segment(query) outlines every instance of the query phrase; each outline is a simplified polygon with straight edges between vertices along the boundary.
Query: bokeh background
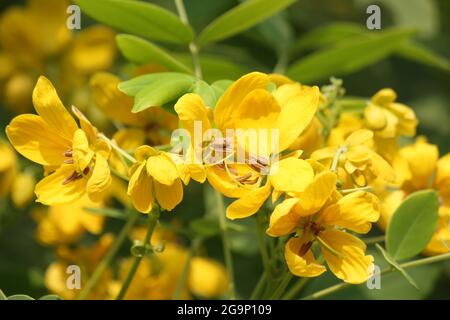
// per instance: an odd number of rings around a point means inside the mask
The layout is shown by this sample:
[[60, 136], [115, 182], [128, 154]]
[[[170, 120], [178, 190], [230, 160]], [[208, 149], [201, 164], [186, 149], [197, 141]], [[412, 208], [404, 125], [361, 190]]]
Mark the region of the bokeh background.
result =
[[[450, 0], [300, 0], [286, 11], [263, 24], [230, 39], [205, 48], [202, 59], [206, 80], [234, 79], [251, 70], [270, 72], [279, 60], [280, 52], [289, 41], [292, 48], [286, 62], [293, 62], [325, 48], [357, 37], [360, 31], [366, 34], [381, 32], [390, 28], [413, 28], [416, 32], [414, 42], [425, 46], [439, 57], [429, 62], [410, 59], [401, 54], [393, 53], [372, 64], [349, 73], [331, 74], [342, 78], [348, 95], [359, 97], [369, 97], [381, 88], [390, 87], [396, 89], [400, 101], [412, 107], [420, 119], [418, 133], [426, 135], [431, 143], [438, 144], [442, 156], [450, 150], [450, 41]], [[18, 209], [7, 194], [0, 198], [0, 288], [9, 294], [23, 293], [33, 296], [40, 296], [47, 293], [44, 282], [44, 274], [47, 267], [55, 258], [54, 248], [40, 244], [36, 240], [36, 221], [33, 217], [34, 203], [29, 203]], [[361, 286], [344, 290], [330, 298], [407, 298], [414, 299], [437, 298], [450, 299], [450, 263], [422, 267], [411, 270], [411, 274], [416, 280], [421, 290], [414, 289], [396, 273], [382, 278], [382, 290], [368, 290]], [[253, 221], [240, 222], [245, 232], [235, 230], [231, 237], [236, 269], [236, 284], [240, 293], [246, 296], [250, 293], [261, 271], [260, 260]], [[193, 27], [200, 30], [216, 17], [236, 5], [238, 0], [184, 0]], [[203, 214], [208, 208], [208, 192], [203, 192], [200, 186], [193, 184], [188, 190], [183, 202], [173, 214], [181, 225]], [[85, 72], [75, 84], [82, 94], [76, 98], [70, 92], [62, 97], [66, 104], [79, 102], [90, 116], [95, 118], [98, 112], [90, 101], [87, 83], [91, 72]], [[376, 4], [381, 7], [382, 31], [370, 31], [365, 28], [367, 16], [366, 9], [369, 4]], [[4, 90], [0, 97], [0, 138], [5, 140], [4, 127], [19, 110], [5, 103]], [[131, 67], [118, 53], [115, 62], [103, 68], [126, 77]], [[337, 25], [335, 34], [323, 35], [324, 44], [309, 43], [308, 38], [314, 30]], [[311, 292], [328, 286], [337, 281], [328, 273], [319, 280], [312, 281], [306, 291]], [[222, 256], [220, 239], [207, 242], [208, 253], [219, 260]], [[8, 8], [15, 5], [24, 5], [25, 1], [4, 1], [0, 2], [0, 19]], [[37, 177], [42, 173], [23, 159], [19, 159], [21, 170], [27, 170]], [[110, 219], [105, 226], [106, 230], [115, 231], [120, 228], [121, 222]], [[158, 0], [152, 2], [175, 11], [172, 1]], [[189, 61], [189, 55], [175, 47], [172, 50], [182, 59]], [[319, 85], [328, 83], [328, 76], [307, 81]], [[82, 30], [95, 23], [87, 17], [82, 16]], [[82, 240], [86, 243], [94, 241], [93, 236], [86, 235]], [[0, 60], [0, 71], [8, 68], [7, 62]], [[62, 83], [53, 78], [58, 91], [63, 90]], [[38, 73], [29, 75], [33, 81], [37, 80]], [[108, 132], [108, 125], [101, 122], [100, 126]], [[6, 79], [1, 79], [0, 87], [4, 88]], [[0, 35], [7, 34], [10, 30], [2, 29]], [[126, 256], [129, 251], [125, 248], [121, 255]], [[4, 50], [0, 38], [0, 53]], [[101, 45], [93, 40], [92, 46]], [[30, 95], [25, 103], [31, 103]]]

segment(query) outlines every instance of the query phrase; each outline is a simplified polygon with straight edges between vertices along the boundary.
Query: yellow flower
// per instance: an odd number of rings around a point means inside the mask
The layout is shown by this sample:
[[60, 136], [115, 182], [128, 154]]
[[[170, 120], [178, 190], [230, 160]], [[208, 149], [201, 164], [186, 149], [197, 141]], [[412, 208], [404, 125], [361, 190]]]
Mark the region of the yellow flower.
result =
[[439, 218], [436, 230], [424, 253], [430, 255], [435, 255], [449, 252], [450, 236], [450, 153], [439, 159], [439, 151], [436, 145], [428, 143], [425, 138], [419, 137], [414, 144], [403, 147], [398, 153], [398, 157], [403, 161], [398, 161], [394, 163], [394, 167], [401, 177], [400, 189], [392, 192], [386, 192], [381, 195], [381, 218], [379, 224], [382, 229], [385, 230], [394, 212], [406, 197], [411, 193], [422, 189], [435, 188], [439, 193], [440, 199]]
[[327, 146], [338, 146], [344, 144], [349, 135], [358, 130], [363, 128], [363, 122], [361, 118], [356, 114], [347, 112], [340, 115], [339, 120], [337, 126], [333, 128], [330, 132], [327, 142]]
[[[113, 234], [105, 234], [100, 238], [98, 242], [90, 246], [80, 246], [73, 249], [65, 246], [58, 247], [57, 252], [58, 259], [49, 265], [45, 273], [45, 286], [51, 292], [67, 300], [72, 299], [76, 299], [80, 292], [84, 287], [87, 281], [94, 271], [96, 267], [104, 256], [108, 251], [114, 239]], [[111, 270], [108, 267], [102, 274], [97, 285], [87, 298], [96, 300], [109, 298], [109, 284], [111, 283], [113, 275]], [[68, 288], [67, 283], [69, 275], [68, 267], [72, 265], [80, 266], [81, 285], [80, 289], [74, 288]]]
[[101, 204], [93, 202], [86, 196], [70, 204], [48, 207], [47, 211], [39, 210], [33, 214], [38, 223], [37, 232], [37, 239], [42, 243], [47, 245], [68, 244], [78, 241], [85, 232], [89, 232], [93, 234], [98, 234], [102, 231], [105, 217], [87, 212], [84, 208], [100, 208]]
[[12, 186], [17, 172], [17, 159], [16, 155], [14, 151], [9, 144], [0, 141], [0, 158], [3, 161], [0, 161], [0, 196], [4, 196], [8, 195], [11, 191]]
[[[179, 279], [188, 260], [189, 253], [187, 249], [176, 242], [176, 234], [166, 229], [157, 228], [152, 237], [152, 243], [158, 244], [163, 243], [165, 249], [161, 252], [155, 252], [150, 256], [143, 259], [129, 288], [124, 299], [173, 299], [176, 290], [178, 285]], [[208, 258], [195, 256], [191, 260], [188, 273], [185, 284], [182, 288], [180, 299], [190, 299], [192, 294], [202, 298], [215, 298], [219, 297], [228, 291], [228, 280], [224, 266], [213, 260]], [[121, 265], [118, 279], [110, 284], [110, 293], [112, 298], [115, 298], [128, 271], [132, 263], [132, 259], [125, 259]], [[146, 232], [144, 228], [135, 228], [131, 235], [131, 239], [135, 241], [143, 241]]]
[[33, 92], [33, 104], [38, 115], [30, 114], [22, 114], [13, 119], [6, 129], [7, 135], [11, 143], [20, 154], [34, 162], [43, 165], [51, 173], [37, 184], [35, 191], [38, 201], [47, 205], [55, 205], [69, 203], [81, 198], [86, 193], [94, 201], [100, 201], [111, 183], [111, 176], [107, 160], [110, 153], [110, 147], [106, 142], [97, 138], [97, 131], [90, 123], [77, 109], [73, 109], [80, 121], [81, 129], [63, 105], [50, 81], [44, 77], [40, 77]]
[[339, 177], [344, 186], [350, 188], [354, 185], [361, 187], [365, 186], [376, 178], [379, 178], [387, 182], [393, 183], [396, 181], [395, 173], [389, 163], [368, 146], [372, 140], [373, 136], [372, 131], [365, 129], [361, 129], [354, 132], [347, 137], [344, 144], [337, 147], [332, 146], [317, 150], [311, 155], [312, 159], [325, 162], [339, 173]]
[[294, 274], [301, 277], [314, 277], [323, 273], [327, 269], [315, 259], [312, 249], [312, 245], [317, 242], [330, 269], [338, 278], [349, 283], [361, 283], [367, 280], [370, 275], [370, 267], [373, 262], [373, 257], [365, 255], [366, 245], [358, 238], [342, 230], [346, 229], [358, 233], [367, 233], [371, 227], [371, 223], [378, 221], [377, 198], [372, 194], [361, 191], [354, 192], [342, 197], [336, 190], [336, 174], [325, 170], [317, 172], [313, 182], [303, 192], [285, 200], [276, 207], [270, 218], [270, 222], [267, 233], [272, 236], [283, 236], [295, 233], [295, 237], [290, 238], [285, 246], [285, 258], [290, 271]]
[[376, 133], [376, 135], [382, 138], [393, 138], [401, 135], [410, 136], [414, 136], [415, 134], [418, 121], [413, 110], [406, 105], [396, 102], [397, 96], [395, 92], [391, 89], [382, 89], [373, 96], [369, 104], [364, 111], [364, 115], [367, 127]]
[[20, 172], [15, 176], [11, 192], [11, 197], [15, 207], [22, 208], [29, 204], [34, 197], [34, 190], [36, 182], [34, 175], [29, 172]]
[[137, 162], [131, 167], [130, 178], [128, 189], [128, 194], [131, 198], [134, 205], [137, 210], [144, 213], [149, 213], [157, 202], [163, 209], [170, 211], [181, 202], [183, 195], [183, 188], [181, 180], [178, 173], [177, 168], [170, 155], [164, 152], [160, 152], [148, 146], [140, 146], [135, 153]]
[[[317, 87], [308, 87], [277, 78], [278, 83], [283, 83], [271, 93], [268, 86], [274, 77], [258, 72], [253, 72], [242, 77], [230, 86], [218, 101], [213, 111], [203, 101], [201, 97], [195, 94], [187, 94], [180, 98], [174, 107], [180, 119], [180, 125], [190, 133], [191, 139], [195, 139], [194, 122], [199, 121], [202, 125], [202, 135], [206, 130], [214, 128], [219, 130], [222, 136], [218, 138], [213, 137], [208, 141], [194, 142], [209, 147], [215, 152], [231, 148], [231, 152], [241, 149], [247, 152], [246, 162], [241, 163], [231, 162], [224, 158], [214, 163], [207, 163], [204, 158], [200, 160], [206, 165], [207, 179], [211, 185], [226, 196], [239, 199], [227, 208], [227, 216], [232, 219], [246, 217], [256, 213], [274, 188], [278, 192], [302, 191], [312, 178], [312, 168], [296, 154], [271, 163], [270, 159], [275, 153], [277, 155], [291, 146], [310, 123], [317, 109], [319, 101], [319, 91]], [[253, 154], [248, 139], [239, 139], [237, 131], [245, 133], [254, 130], [263, 131], [268, 135], [256, 138], [256, 141], [250, 141], [259, 146], [258, 154]], [[234, 129], [235, 136], [227, 137], [227, 129]], [[277, 141], [271, 141], [273, 131], [279, 134]], [[199, 146], [191, 145], [194, 150]]]

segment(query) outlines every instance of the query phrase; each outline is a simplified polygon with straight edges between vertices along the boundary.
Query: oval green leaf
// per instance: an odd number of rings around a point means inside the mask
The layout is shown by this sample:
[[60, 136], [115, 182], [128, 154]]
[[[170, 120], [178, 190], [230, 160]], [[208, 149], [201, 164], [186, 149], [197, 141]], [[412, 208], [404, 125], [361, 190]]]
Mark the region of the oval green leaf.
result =
[[386, 236], [386, 247], [389, 254], [393, 259], [397, 261], [410, 258], [420, 253], [426, 246], [430, 240], [435, 230], [438, 218], [439, 201], [437, 192], [430, 190], [426, 190], [416, 192], [407, 197], [405, 201], [400, 205], [393, 215], [389, 223]]
[[304, 82], [312, 82], [324, 79], [331, 76], [340, 76], [354, 72], [377, 62], [385, 58], [403, 45], [412, 36], [414, 32], [410, 30], [395, 30], [393, 31], [384, 32], [380, 35], [365, 39], [350, 42], [328, 49], [323, 49], [297, 61], [288, 69], [287, 75], [296, 80]]
[[8, 300], [36, 300], [31, 297], [27, 295], [19, 294], [15, 295], [13, 295], [8, 297]]
[[192, 70], [176, 59], [163, 49], [160, 47], [142, 38], [133, 35], [121, 34], [116, 37], [116, 41], [119, 49], [125, 58], [130, 61], [139, 64], [155, 63], [165, 67], [170, 71], [176, 71], [188, 73], [192, 73]]
[[200, 35], [198, 40], [200, 45], [225, 39], [245, 30], [246, 30], [287, 7], [297, 0], [248, 0], [225, 13], [209, 24]]
[[48, 295], [46, 295], [39, 298], [39, 300], [63, 300], [62, 298], [56, 295], [50, 294]]
[[183, 23], [176, 15], [171, 12], [156, 5], [144, 2], [131, 0], [75, 0], [75, 3], [81, 7], [82, 11], [94, 19], [122, 31], [143, 37], [152, 40], [156, 40], [174, 43], [189, 43], [193, 38], [193, 32], [191, 28]]

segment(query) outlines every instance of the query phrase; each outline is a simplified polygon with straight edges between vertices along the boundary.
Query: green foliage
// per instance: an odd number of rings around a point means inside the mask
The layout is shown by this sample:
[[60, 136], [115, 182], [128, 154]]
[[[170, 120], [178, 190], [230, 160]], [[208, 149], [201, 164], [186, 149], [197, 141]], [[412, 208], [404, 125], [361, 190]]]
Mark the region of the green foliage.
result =
[[400, 266], [379, 244], [375, 244], [376, 247], [380, 252], [383, 256], [386, 261], [395, 269], [400, 272], [400, 273], [411, 285], [417, 289], [419, 289], [418, 285], [416, 283], [412, 277], [407, 273], [405, 269]]
[[147, 109], [151, 107], [158, 106], [164, 107], [168, 111], [173, 112], [173, 105], [166, 105], [175, 100], [185, 93], [189, 92], [195, 81], [194, 77], [186, 74], [171, 72], [165, 73], [157, 73], [140, 76], [131, 80], [123, 82], [119, 84], [119, 89], [123, 92], [135, 98], [134, 104], [132, 112], [136, 113]]
[[83, 12], [98, 21], [118, 29], [119, 30], [152, 40], [157, 40], [172, 43], [189, 43], [193, 38], [193, 32], [190, 27], [182, 23], [180, 19], [173, 13], [156, 5], [139, 1], [129, 0], [75, 0], [75, 3], [80, 6]]
[[402, 203], [392, 216], [387, 229], [386, 242], [387, 251], [392, 258], [397, 261], [413, 257], [419, 253], [424, 249], [431, 238], [435, 230], [438, 218], [438, 212], [439, 204], [438, 195], [435, 191], [429, 190], [414, 192]]
[[393, 30], [380, 33], [381, 34], [368, 39], [364, 39], [353, 41], [327, 49], [320, 50], [296, 61], [287, 71], [287, 75], [296, 80], [307, 82], [311, 82], [321, 80], [331, 76], [341, 76], [358, 70], [375, 63], [385, 58], [403, 45], [415, 32], [408, 30]]
[[121, 34], [116, 37], [117, 44], [119, 49], [127, 60], [139, 64], [156, 63], [167, 68], [170, 71], [174, 71], [188, 73], [192, 73], [191, 69], [180, 62], [165, 50], [155, 44], [136, 36], [125, 34]]
[[257, 24], [270, 16], [292, 4], [296, 0], [279, 0], [275, 1], [271, 0], [249, 0], [230, 10], [209, 24], [200, 35], [198, 41], [200, 45], [225, 39], [245, 30]]

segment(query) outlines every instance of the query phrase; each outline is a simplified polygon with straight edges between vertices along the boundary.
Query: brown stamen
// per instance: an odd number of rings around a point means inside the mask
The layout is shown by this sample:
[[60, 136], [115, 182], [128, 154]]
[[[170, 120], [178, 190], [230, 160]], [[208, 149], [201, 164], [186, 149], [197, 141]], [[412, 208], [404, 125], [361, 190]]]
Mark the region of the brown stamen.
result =
[[304, 256], [310, 249], [313, 243], [314, 242], [310, 241], [306, 243], [305, 243], [301, 246], [299, 251], [298, 252], [299, 256]]

